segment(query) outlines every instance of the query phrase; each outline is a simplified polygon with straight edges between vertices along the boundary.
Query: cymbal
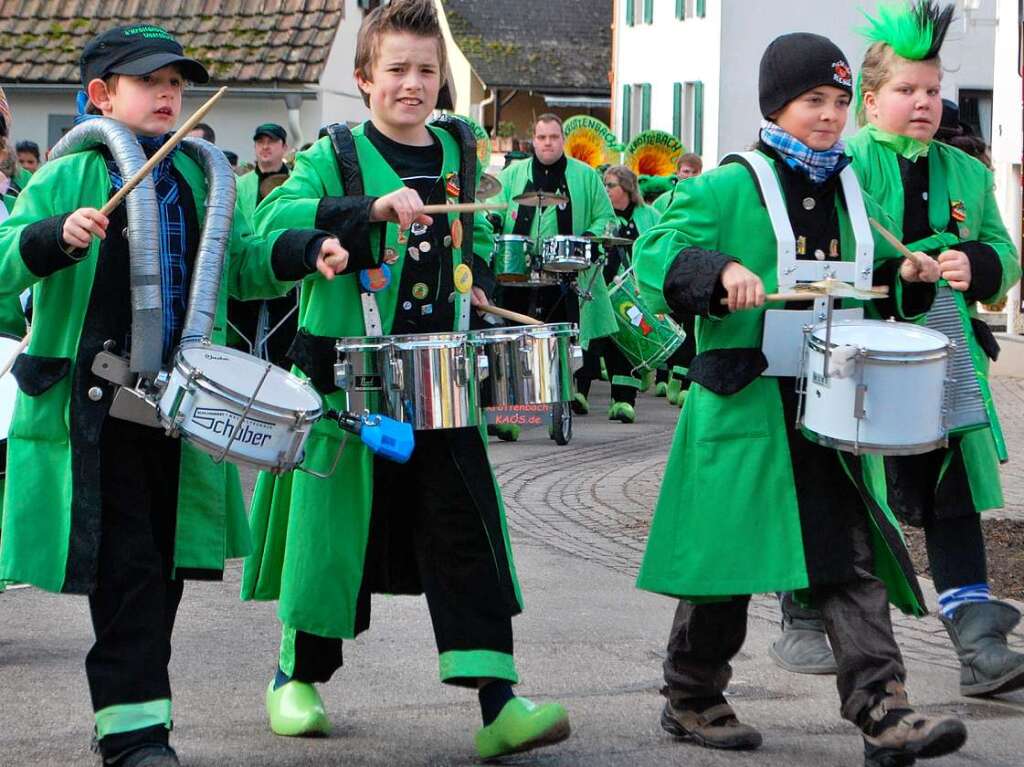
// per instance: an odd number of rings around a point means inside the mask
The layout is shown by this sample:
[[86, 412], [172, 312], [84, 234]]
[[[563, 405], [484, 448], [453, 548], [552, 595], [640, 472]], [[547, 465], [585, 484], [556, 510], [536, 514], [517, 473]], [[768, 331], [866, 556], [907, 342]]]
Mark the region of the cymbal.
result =
[[831, 278], [815, 282], [796, 285], [795, 292], [800, 293], [806, 292], [809, 298], [822, 295], [867, 300], [886, 298], [888, 294], [888, 286], [878, 286], [867, 289], [860, 289], [848, 283]]
[[630, 239], [611, 235], [586, 235], [586, 239], [596, 242], [605, 247], [624, 246], [632, 245], [634, 241]]
[[536, 207], [534, 206], [545, 207], [556, 205], [561, 205], [569, 202], [569, 198], [561, 194], [551, 193], [540, 191], [532, 191], [530, 192], [525, 192], [513, 197], [513, 201], [522, 206]]
[[477, 186], [476, 197], [479, 201], [491, 198], [497, 195], [501, 192], [502, 186], [498, 179], [492, 175], [485, 173], [481, 176]]

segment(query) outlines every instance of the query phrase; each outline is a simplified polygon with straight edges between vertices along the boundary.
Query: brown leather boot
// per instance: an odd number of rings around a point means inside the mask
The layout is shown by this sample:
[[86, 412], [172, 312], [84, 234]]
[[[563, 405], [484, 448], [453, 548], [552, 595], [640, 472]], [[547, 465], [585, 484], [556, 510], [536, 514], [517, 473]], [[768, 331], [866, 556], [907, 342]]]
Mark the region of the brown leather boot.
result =
[[762, 744], [762, 736], [755, 728], [739, 722], [732, 707], [724, 702], [715, 704], [698, 711], [675, 707], [667, 700], [660, 721], [662, 728], [674, 736], [693, 741], [702, 747], [733, 750], [754, 750]]
[[915, 712], [910, 706], [904, 686], [901, 682], [891, 681], [886, 686], [887, 695], [868, 711], [866, 723], [862, 727], [865, 749], [865, 767], [909, 767], [918, 758], [926, 759], [942, 756], [958, 750], [966, 741], [967, 733], [964, 724], [954, 717], [928, 716]]

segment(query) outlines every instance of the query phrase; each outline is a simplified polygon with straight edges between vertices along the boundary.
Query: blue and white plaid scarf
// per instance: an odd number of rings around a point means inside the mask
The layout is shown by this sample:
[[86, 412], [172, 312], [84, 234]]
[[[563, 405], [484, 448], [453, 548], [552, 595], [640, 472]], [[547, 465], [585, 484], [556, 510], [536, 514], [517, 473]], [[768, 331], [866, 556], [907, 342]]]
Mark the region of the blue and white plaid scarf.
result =
[[843, 141], [839, 141], [830, 149], [821, 151], [813, 150], [771, 121], [762, 120], [760, 138], [764, 143], [778, 152], [789, 166], [804, 173], [813, 183], [821, 184], [852, 161], [844, 153]]

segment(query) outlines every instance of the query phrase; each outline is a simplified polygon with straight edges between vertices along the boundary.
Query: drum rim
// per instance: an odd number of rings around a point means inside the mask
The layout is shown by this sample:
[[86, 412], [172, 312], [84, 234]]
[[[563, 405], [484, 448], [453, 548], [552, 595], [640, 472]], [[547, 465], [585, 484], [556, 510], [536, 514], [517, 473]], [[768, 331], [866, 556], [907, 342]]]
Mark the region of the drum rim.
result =
[[510, 340], [517, 340], [525, 336], [536, 337], [543, 337], [552, 336], [559, 337], [566, 336], [571, 337], [577, 335], [575, 323], [566, 322], [546, 323], [542, 325], [504, 326], [469, 331], [469, 344], [486, 345], [479, 340], [481, 336], [499, 336], [508, 335]]
[[[823, 446], [838, 449], [857, 454], [864, 453], [899, 456], [923, 454], [944, 447], [948, 444], [948, 434], [944, 433], [943, 437], [928, 442], [897, 445], [887, 445], [875, 443], [857, 442], [825, 436], [815, 431], [801, 421], [801, 431], [814, 436], [811, 441]], [[852, 449], [846, 451], [847, 446]], [[855, 446], [858, 450], [852, 450]]]
[[[434, 348], [438, 350], [453, 349], [467, 346], [469, 333], [465, 331], [454, 331], [449, 333], [439, 333], [405, 334], [388, 336], [392, 348], [402, 351], [411, 351], [426, 348]], [[433, 339], [449, 341], [443, 345], [434, 346], [429, 343]]]
[[[931, 336], [937, 340], [944, 340], [944, 344], [939, 348], [914, 351], [881, 350], [873, 349], [860, 344], [854, 345], [862, 351], [865, 358], [875, 362], [915, 360], [920, 361], [931, 361], [937, 359], [948, 358], [952, 344], [948, 336], [931, 328], [910, 323], [892, 323], [882, 320], [856, 319], [834, 321], [831, 327], [872, 326], [896, 326], [903, 325], [915, 331], [924, 331], [924, 336]], [[814, 325], [808, 333], [808, 347], [817, 352], [825, 354], [825, 339], [818, 336], [817, 331], [827, 329], [828, 322], [819, 322]], [[832, 341], [831, 350], [846, 346], [851, 346], [855, 344], [842, 344]]]
[[[183, 376], [187, 385], [189, 383], [220, 400], [238, 405], [244, 410], [252, 395], [244, 394], [214, 381], [199, 369], [190, 365], [182, 356], [180, 350], [175, 356], [175, 371]], [[275, 366], [277, 370], [301, 383], [301, 387], [317, 404], [316, 409], [304, 409], [286, 408], [270, 403], [254, 401], [250, 408], [250, 412], [266, 413], [285, 422], [295, 422], [298, 414], [302, 413], [301, 423], [311, 423], [319, 419], [323, 411], [323, 401], [307, 380], [299, 378], [289, 372]], [[166, 388], [161, 400], [171, 389], [172, 380]], [[228, 348], [214, 346], [210, 348]]]

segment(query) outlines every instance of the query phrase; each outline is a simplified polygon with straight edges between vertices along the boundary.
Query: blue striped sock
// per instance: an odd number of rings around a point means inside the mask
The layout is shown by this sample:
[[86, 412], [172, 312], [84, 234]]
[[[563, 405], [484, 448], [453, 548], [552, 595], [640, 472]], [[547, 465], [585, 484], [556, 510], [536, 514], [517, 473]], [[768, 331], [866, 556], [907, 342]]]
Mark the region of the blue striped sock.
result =
[[938, 595], [938, 600], [940, 611], [945, 618], [951, 620], [957, 609], [962, 605], [973, 602], [985, 602], [991, 599], [988, 583], [978, 583], [947, 590]]

